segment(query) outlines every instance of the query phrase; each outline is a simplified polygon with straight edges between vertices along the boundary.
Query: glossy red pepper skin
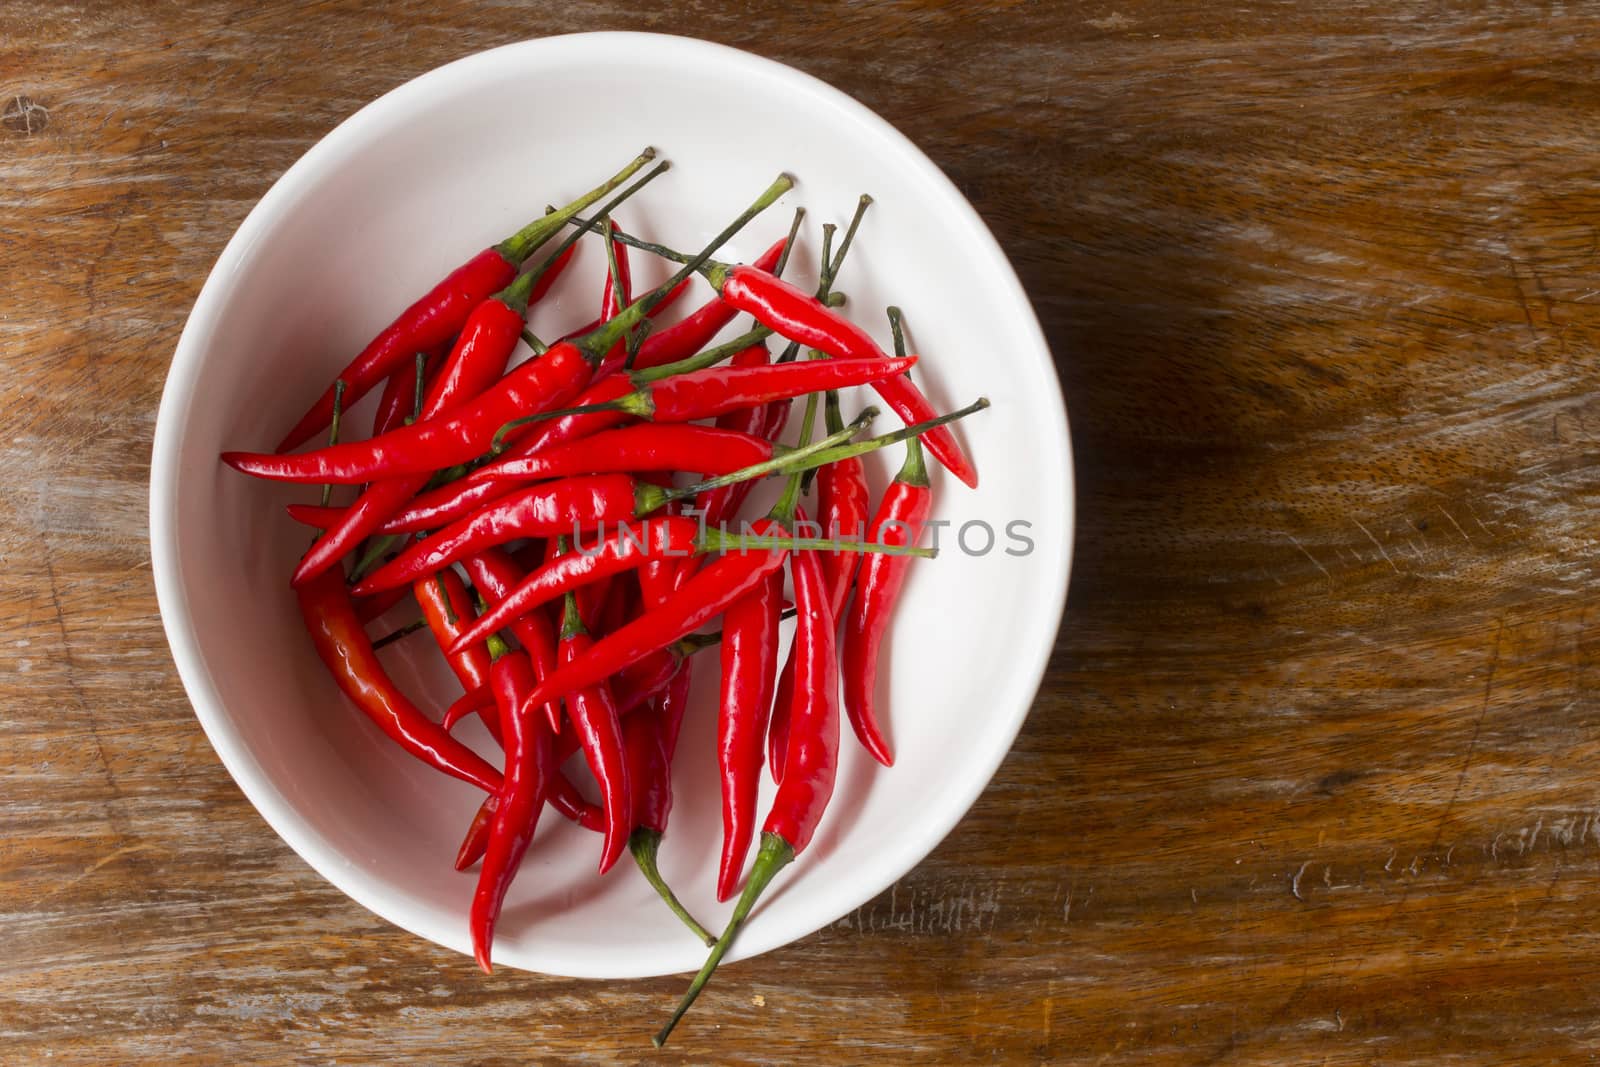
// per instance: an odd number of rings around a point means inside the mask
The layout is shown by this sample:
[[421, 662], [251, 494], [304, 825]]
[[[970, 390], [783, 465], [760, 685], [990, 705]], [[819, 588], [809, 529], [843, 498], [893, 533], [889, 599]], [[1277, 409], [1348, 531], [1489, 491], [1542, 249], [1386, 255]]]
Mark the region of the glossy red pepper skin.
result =
[[[519, 340], [524, 321], [522, 312], [494, 297], [481, 303], [471, 314], [440, 373], [429, 387], [421, 409], [421, 421], [436, 418], [481, 394], [501, 377]], [[427, 483], [428, 473], [396, 477], [372, 483], [346, 511], [340, 521], [312, 546], [295, 570], [290, 584], [300, 585], [335, 564], [415, 495]]]
[[649, 418], [657, 422], [687, 422], [772, 403], [811, 393], [873, 383], [889, 377], [903, 376], [915, 363], [915, 357], [897, 358], [891, 357], [878, 360], [824, 360], [762, 366], [718, 367], [672, 376], [648, 384], [644, 391], [648, 394]]
[[786, 548], [722, 555], [692, 576], [659, 606], [647, 611], [617, 631], [598, 640], [585, 655], [563, 665], [554, 675], [542, 682], [531, 699], [541, 703], [604, 680], [644, 656], [672, 644], [720, 614], [784, 563]]
[[634, 788], [633, 824], [635, 828], [664, 832], [672, 804], [670, 758], [666, 750], [661, 711], [659, 703], [625, 718], [623, 723], [625, 756]]
[[354, 484], [411, 474], [424, 474], [471, 460], [487, 451], [501, 427], [509, 421], [556, 407], [572, 399], [589, 382], [593, 369], [586, 354], [574, 344], [553, 345], [544, 355], [521, 364], [473, 400], [437, 418], [416, 423], [364, 441], [338, 444], [292, 456], [241, 452], [224, 452], [222, 461], [246, 473], [279, 481]]
[[500, 657], [494, 664], [493, 683], [506, 741], [506, 771], [497, 806], [490, 825], [486, 852], [471, 905], [470, 922], [475, 957], [482, 970], [490, 972], [494, 930], [506, 894], [534, 833], [555, 770], [549, 732], [542, 715], [524, 709], [524, 698], [534, 684], [532, 667], [521, 653], [514, 651]]
[[785, 753], [783, 778], [762, 830], [778, 836], [798, 855], [809, 843], [833, 793], [837, 771], [839, 736], [838, 692], [839, 685], [835, 622], [829, 611], [828, 594], [817, 552], [799, 551], [791, 554], [791, 573], [794, 581], [797, 616], [796, 642], [798, 647], [789, 740]]
[[[911, 557], [871, 554], [861, 564], [856, 583], [856, 596], [844, 618], [841, 636], [841, 669], [846, 713], [860, 743], [878, 761], [888, 767], [894, 762], [891, 748], [883, 734], [875, 706], [875, 690], [881, 644], [906, 577]], [[915, 543], [932, 510], [930, 486], [896, 479], [887, 489], [868, 531], [868, 540], [878, 543], [900, 545]]]
[[[819, 350], [832, 357], [851, 360], [883, 358], [883, 351], [864, 330], [839, 314], [818, 299], [767, 272], [743, 266], [730, 267], [721, 290], [722, 298], [784, 337]], [[934, 418], [938, 412], [908, 377], [898, 376], [875, 381], [872, 388], [908, 425]], [[978, 474], [959, 446], [948, 426], [939, 426], [924, 435], [923, 444], [952, 474], [971, 487], [977, 487]]]
[[[717, 751], [721, 788], [723, 839], [717, 878], [718, 901], [727, 901], [736, 890], [755, 828], [757, 795], [763, 761], [763, 747], [776, 679], [782, 575], [778, 570], [729, 607], [723, 619], [721, 698], [718, 718]], [[781, 535], [785, 531], [778, 523], [764, 522], [756, 525], [757, 532]]]
[[484, 549], [525, 537], [546, 538], [572, 534], [574, 530], [626, 522], [635, 519], [640, 481], [626, 474], [612, 474], [565, 479], [522, 489], [410, 546], [356, 586], [357, 595], [369, 595], [398, 584], [405, 584]]
[[540, 480], [586, 474], [638, 472], [695, 472], [708, 476], [727, 473], [771, 459], [775, 451], [770, 441], [732, 430], [688, 424], [667, 423], [630, 426], [611, 430], [577, 441], [564, 443], [537, 454], [489, 463], [466, 476], [468, 482], [511, 480], [517, 481]]
[[[819, 468], [817, 478], [818, 520], [822, 527], [822, 536], [842, 540], [864, 540], [871, 512], [871, 501], [863, 464], [859, 457], [851, 457]], [[783, 755], [786, 747], [796, 650], [792, 646], [779, 679], [767, 736], [768, 764], [775, 781], [781, 780]], [[831, 615], [842, 620], [846, 601], [860, 563], [861, 554], [845, 552], [820, 553], [819, 559], [828, 589]]]
[[[470, 483], [463, 480], [456, 481], [416, 496], [379, 527], [377, 533], [399, 535], [436, 529], [471, 513], [521, 487], [519, 482]], [[342, 519], [347, 509], [291, 502], [285, 509], [292, 519], [315, 529], [326, 529]]]
[[[701, 492], [696, 498], [694, 507], [704, 515], [703, 520], [709, 528], [719, 528], [735, 516], [754, 487], [754, 480], [736, 483]], [[748, 407], [717, 416], [717, 427], [773, 441], [777, 436], [767, 432], [768, 409], [763, 407]], [[771, 361], [770, 352], [764, 342], [753, 345], [734, 354], [728, 363], [732, 367], [767, 366]], [[787, 409], [791, 401], [786, 400], [774, 406]]]
[[[679, 361], [696, 354], [706, 347], [736, 316], [738, 312], [719, 296], [714, 296], [712, 300], [677, 323], [651, 334], [641, 344], [634, 363], [635, 369], [646, 369]], [[762, 270], [770, 272], [777, 264], [786, 242], [786, 237], [771, 246], [752, 264]]]
[[528, 574], [526, 578], [499, 600], [459, 638], [464, 642], [483, 640], [490, 634], [534, 613], [536, 607], [559, 599], [568, 592], [637, 567], [650, 558], [684, 559], [695, 550], [698, 527], [691, 519], [669, 515], [613, 529], [593, 543], [580, 543], [579, 550], [557, 558]]
[[[608, 410], [565, 415], [534, 423], [527, 434], [503, 455], [505, 459], [535, 454], [560, 443], [589, 436], [633, 420], [634, 416], [625, 412]], [[624, 375], [613, 375], [605, 379], [596, 381], [580, 393], [571, 404], [574, 408], [609, 402], [633, 391], [633, 383]]]
[[[509, 596], [526, 579], [526, 572], [505, 553], [492, 548], [467, 557], [463, 562], [475, 588], [482, 594], [491, 611]], [[549, 620], [542, 616], [530, 616], [513, 620], [495, 629], [510, 629], [528, 656], [538, 681], [553, 672], [558, 665], [557, 636]], [[467, 648], [486, 640], [492, 629], [476, 628], [476, 618], [469, 616], [455, 636], [458, 641], [470, 630], [482, 636], [476, 640], [462, 642]], [[559, 731], [562, 722], [559, 702], [552, 702], [545, 709], [552, 731]]]
[[[870, 492], [867, 484], [864, 465], [860, 457], [849, 457], [819, 468], [816, 480], [818, 516], [825, 537], [840, 540], [858, 540], [862, 538], [872, 512]], [[860, 563], [861, 554], [850, 552], [825, 552], [819, 558], [830, 592], [830, 602], [837, 617]]]
[[[602, 680], [565, 693], [567, 710], [591, 771], [600, 786], [605, 817], [605, 835], [599, 867], [602, 874], [609, 870], [625, 851], [632, 826], [632, 798], [623, 747], [621, 720], [608, 683]], [[575, 619], [569, 619], [561, 639], [560, 658], [563, 667], [581, 659], [594, 647], [594, 641]]]
[[[385, 327], [337, 377], [345, 382], [344, 406], [352, 406], [380, 380], [415, 357], [415, 353], [447, 345], [463, 327], [474, 308], [512, 282], [519, 267], [493, 247], [474, 255], [401, 313], [389, 326]], [[298, 447], [328, 427], [333, 414], [334, 388], [331, 384], [276, 448], [279, 453]]]
[[346, 696], [396, 743], [426, 764], [493, 794], [501, 788], [501, 775], [480, 757], [429, 719], [402, 694], [383, 670], [347, 593], [343, 574], [334, 569], [296, 591], [302, 615], [317, 652]]
[[[481, 643], [468, 645], [453, 653], [448, 650], [475, 617], [473, 601], [460, 576], [451, 568], [413, 584], [413, 593], [421, 609], [423, 617], [439, 646], [446, 654], [447, 662], [465, 690], [469, 692], [489, 684], [492, 660], [486, 644]], [[497, 744], [502, 743], [499, 715], [484, 713], [481, 718]], [[442, 724], [447, 731], [449, 724]]]

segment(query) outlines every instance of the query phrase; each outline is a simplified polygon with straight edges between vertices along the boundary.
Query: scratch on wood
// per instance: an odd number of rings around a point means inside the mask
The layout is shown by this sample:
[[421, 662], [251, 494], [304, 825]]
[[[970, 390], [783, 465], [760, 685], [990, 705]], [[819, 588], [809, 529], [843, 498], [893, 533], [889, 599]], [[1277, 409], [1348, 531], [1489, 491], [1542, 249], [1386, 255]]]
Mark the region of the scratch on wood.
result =
[[1352, 520], [1361, 530], [1374, 545], [1391, 568], [1398, 576], [1401, 572], [1382, 545], [1372, 534], [1359, 520], [1352, 517]]
[[1456, 530], [1467, 544], [1472, 544], [1470, 537], [1466, 534], [1464, 530], [1454, 517], [1441, 505], [1435, 505], [1438, 509], [1446, 518]]
[[1293, 875], [1291, 883], [1291, 893], [1297, 899], [1305, 903], [1305, 898], [1300, 891], [1300, 883], [1304, 874], [1311, 864], [1312, 860], [1306, 860], [1302, 864], [1297, 872]]
[[1332, 580], [1332, 575], [1293, 535], [1285, 534], [1294, 545], [1322, 574], [1328, 581], [1331, 588]]

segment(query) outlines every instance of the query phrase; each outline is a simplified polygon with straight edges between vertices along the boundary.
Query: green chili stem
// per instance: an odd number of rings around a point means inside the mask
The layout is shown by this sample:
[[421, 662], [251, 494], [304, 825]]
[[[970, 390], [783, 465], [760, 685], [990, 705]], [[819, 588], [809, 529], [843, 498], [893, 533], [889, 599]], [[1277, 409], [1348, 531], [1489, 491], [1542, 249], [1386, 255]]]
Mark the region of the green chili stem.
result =
[[[672, 249], [662, 244], [641, 238], [622, 230], [615, 235], [619, 242], [637, 250], [647, 252], [667, 260], [681, 264], [687, 264], [694, 257]], [[572, 225], [586, 225], [585, 221], [579, 217], [569, 220]], [[594, 220], [590, 220], [587, 224], [592, 225]]]
[[452, 625], [459, 624], [459, 618], [450, 599], [448, 587], [445, 582], [443, 570], [434, 575], [435, 583], [441, 596], [445, 611], [446, 619]]
[[659, 830], [641, 827], [633, 831], [629, 839], [629, 848], [641, 873], [667, 906], [697, 938], [709, 947], [716, 943], [716, 938], [690, 914], [661, 875], [657, 862], [657, 856], [662, 835]]
[[383, 560], [398, 539], [397, 535], [384, 534], [370, 540], [365, 551], [350, 574], [348, 581], [352, 585], [358, 583], [374, 567]]
[[413, 397], [413, 412], [410, 421], [414, 422], [420, 418], [424, 397], [426, 366], [428, 359], [428, 353], [418, 351], [415, 357], [415, 375]]
[[[911, 438], [907, 443], [907, 453], [901, 469], [897, 474], [895, 480], [912, 485], [925, 487], [930, 485], [921, 444], [916, 438]], [[903, 314], [900, 308], [891, 305], [887, 310], [893, 336], [895, 354], [902, 357], [908, 352], [903, 327]], [[909, 379], [909, 369], [906, 374]]]
[[655, 328], [655, 320], [645, 317], [627, 337], [623, 367], [625, 372], [631, 372], [633, 366], [643, 342]]
[[620, 272], [615, 247], [615, 225], [609, 213], [603, 217], [604, 242], [608, 275], [612, 289], [614, 299], [620, 304], [621, 300], [620, 279]]
[[417, 619], [373, 641], [372, 646], [375, 651], [394, 643], [407, 636], [427, 626], [425, 619]]
[[[596, 215], [578, 225], [575, 232], [563, 239], [545, 260], [517, 282], [525, 281], [530, 289], [559, 262], [564, 253], [624, 201], [628, 199], [650, 182], [670, 168], [670, 162], [663, 161], [652, 169], [643, 177], [606, 203]], [[551, 223], [550, 234], [556, 232], [577, 213], [563, 208], [560, 212], [545, 215], [539, 223]]]
[[[335, 381], [331, 422], [329, 438], [329, 446], [337, 445], [339, 439], [343, 400], [348, 385], [342, 377]], [[321, 505], [325, 507], [329, 506], [333, 487], [332, 483], [325, 483], [322, 488], [321, 495]]]
[[757, 900], [779, 871], [795, 858], [793, 848], [777, 834], [763, 833], [760, 847], [747, 882], [728, 924], [712, 948], [708, 957], [669, 1020], [653, 1038], [653, 1044], [658, 1048], [664, 1045], [676, 1025], [693, 1004], [731, 946]]
[[510, 262], [520, 264], [537, 248], [563, 227], [575, 215], [617, 187], [655, 157], [655, 148], [647, 148], [625, 167], [606, 181], [572, 202], [559, 211], [550, 213], [534, 221], [495, 247]]

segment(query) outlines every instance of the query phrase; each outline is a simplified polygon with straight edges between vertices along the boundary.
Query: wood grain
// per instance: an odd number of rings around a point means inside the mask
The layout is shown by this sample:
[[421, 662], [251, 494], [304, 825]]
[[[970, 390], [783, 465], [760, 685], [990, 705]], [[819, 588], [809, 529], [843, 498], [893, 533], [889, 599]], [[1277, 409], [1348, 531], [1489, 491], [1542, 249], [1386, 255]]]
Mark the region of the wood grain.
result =
[[[1577, 4], [1088, 3], [660, 4], [58, 4], [0, 0], [0, 479], [0, 600], [11, 622], [0, 648], [0, 1055], [4, 1063], [873, 1063], [1536, 1063], [1593, 1061], [1599, 1048], [1600, 710], [1588, 595], [1596, 589], [1600, 338], [1600, 10]], [[387, 927], [321, 882], [255, 816], [201, 736], [168, 659], [148, 574], [144, 488], [155, 407], [177, 334], [205, 273], [243, 214], [293, 158], [364, 101], [441, 62], [522, 37], [603, 27], [690, 32], [781, 59], [839, 85], [907, 131], [967, 192], [1013, 257], [1046, 327], [1070, 402], [1081, 483], [1077, 568], [1056, 658], [1018, 745], [970, 816], [921, 867], [836, 927], [719, 976], [670, 1050], [644, 1044], [682, 980], [592, 983], [472, 971], [469, 962]]]

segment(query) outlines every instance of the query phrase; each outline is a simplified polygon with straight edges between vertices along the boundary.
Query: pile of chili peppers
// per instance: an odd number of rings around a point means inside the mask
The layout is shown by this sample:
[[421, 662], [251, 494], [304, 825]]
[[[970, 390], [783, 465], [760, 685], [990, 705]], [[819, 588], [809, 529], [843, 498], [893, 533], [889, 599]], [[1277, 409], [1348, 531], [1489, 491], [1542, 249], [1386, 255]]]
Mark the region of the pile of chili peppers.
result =
[[[477, 961], [487, 972], [499, 909], [546, 807], [599, 834], [602, 874], [626, 854], [711, 955], [656, 1042], [664, 1041], [727, 950], [763, 889], [811, 840], [833, 792], [842, 710], [862, 748], [887, 767], [894, 757], [875, 698], [878, 652], [912, 559], [933, 553], [915, 545], [933, 504], [925, 451], [968, 486], [978, 479], [947, 424], [988, 404], [939, 415], [913, 382], [899, 311], [889, 308], [893, 355], [842, 314], [834, 283], [870, 199], [863, 196], [836, 249], [834, 226], [824, 226], [818, 289], [809, 293], [781, 279], [803, 218], [750, 265], [716, 261], [715, 251], [793, 185], [782, 175], [696, 256], [634, 238], [612, 219], [616, 208], [668, 166], [661, 162], [626, 186], [655, 156], [647, 150], [602, 184], [469, 259], [401, 313], [320, 393], [273, 453], [224, 453], [226, 464], [257, 477], [322, 486], [320, 503], [291, 505], [290, 516], [317, 532], [290, 581], [315, 649], [349, 700], [413, 757], [485, 794], [454, 863], [462, 872], [479, 865], [469, 918]], [[713, 936], [684, 910], [656, 868], [673, 800], [671, 770], [698, 652], [718, 648], [721, 678], [716, 734], [724, 832], [716, 880], [718, 900], [739, 899], [721, 936]], [[526, 310], [551, 290], [588, 233], [605, 246], [607, 269], [594, 321], [547, 345], [528, 331]], [[428, 714], [389, 679], [377, 650], [420, 629], [429, 631], [464, 692], [450, 707]], [[878, 410], [844, 421], [837, 389], [868, 385], [906, 424], [891, 434], [858, 440]], [[905, 464], [874, 507], [860, 456], [903, 441]], [[642, 251], [679, 265], [665, 285], [636, 294], [629, 259]], [[696, 274], [711, 284], [711, 298], [675, 323], [657, 327], [657, 315], [684, 295]], [[777, 504], [753, 521], [740, 512], [757, 478], [785, 478]], [[500, 751], [490, 760], [452, 735], [458, 722], [478, 717]], [[371, 391], [381, 391], [370, 436], [352, 440], [348, 409]], [[778, 784], [748, 874], [763, 763]], [[411, 598], [417, 620], [375, 640], [366, 628]], [[562, 765], [578, 752], [599, 789], [593, 804]], [[798, 398], [805, 401], [796, 444], [779, 444]], [[791, 613], [797, 628], [785, 662], [779, 665], [780, 627]], [[755, 321], [734, 339], [715, 343], [742, 311]], [[767, 346], [772, 335], [789, 343], [775, 358]], [[326, 432], [327, 445], [293, 452]]]

